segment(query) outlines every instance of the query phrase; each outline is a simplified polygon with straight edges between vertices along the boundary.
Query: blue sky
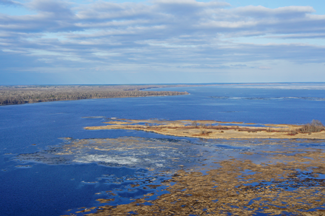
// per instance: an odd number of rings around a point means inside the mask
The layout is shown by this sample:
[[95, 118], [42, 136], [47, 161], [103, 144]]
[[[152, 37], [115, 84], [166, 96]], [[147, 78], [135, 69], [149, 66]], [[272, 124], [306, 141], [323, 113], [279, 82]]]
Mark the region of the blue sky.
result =
[[280, 1], [252, 0], [199, 1], [191, 0], [151, 0], [147, 1], [129, 0], [118, 1], [90, 0], [72, 0], [68, 1], [52, 0], [0, 0], [0, 85], [15, 84], [135, 84], [146, 83], [212, 83], [253, 82], [325, 82], [325, 2], [317, 0], [284, 0]]

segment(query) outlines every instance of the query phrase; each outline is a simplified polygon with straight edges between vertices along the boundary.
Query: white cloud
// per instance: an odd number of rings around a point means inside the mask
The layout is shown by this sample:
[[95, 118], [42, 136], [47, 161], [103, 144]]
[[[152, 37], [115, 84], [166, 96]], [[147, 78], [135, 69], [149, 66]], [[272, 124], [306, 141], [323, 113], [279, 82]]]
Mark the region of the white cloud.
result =
[[292, 6], [282, 7], [274, 9], [267, 8], [262, 6], [248, 6], [244, 7], [241, 7], [234, 10], [239, 14], [247, 16], [268, 17], [272, 16], [277, 17], [281, 16], [290, 17], [288, 16], [297, 17], [303, 17], [307, 14], [315, 12], [315, 11], [312, 7], [308, 6]]

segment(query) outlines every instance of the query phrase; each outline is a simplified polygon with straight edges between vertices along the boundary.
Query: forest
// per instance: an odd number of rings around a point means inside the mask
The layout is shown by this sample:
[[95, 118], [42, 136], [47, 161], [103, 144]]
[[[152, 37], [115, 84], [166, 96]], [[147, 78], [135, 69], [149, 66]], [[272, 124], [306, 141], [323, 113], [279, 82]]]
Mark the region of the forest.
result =
[[156, 96], [166, 96], [183, 95], [188, 94], [187, 92], [167, 91], [140, 91], [142, 90], [154, 88], [175, 87], [180, 87], [183, 85], [61, 85], [57, 86], [49, 85], [32, 85], [21, 85], [19, 86], [0, 86], [0, 105], [10, 105], [30, 103], [45, 102], [53, 101], [76, 100], [84, 99], [107, 98], [139, 97]]

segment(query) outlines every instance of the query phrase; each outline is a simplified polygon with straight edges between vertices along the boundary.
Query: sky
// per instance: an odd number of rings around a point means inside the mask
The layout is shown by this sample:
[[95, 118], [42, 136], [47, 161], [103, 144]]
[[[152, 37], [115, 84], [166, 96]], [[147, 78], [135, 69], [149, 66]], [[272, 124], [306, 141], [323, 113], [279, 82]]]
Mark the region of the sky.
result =
[[221, 1], [175, 0], [112, 0], [0, 0], [0, 85], [45, 84], [137, 84], [160, 83], [229, 83], [274, 82], [325, 82], [325, 1], [317, 0], [228, 0]]

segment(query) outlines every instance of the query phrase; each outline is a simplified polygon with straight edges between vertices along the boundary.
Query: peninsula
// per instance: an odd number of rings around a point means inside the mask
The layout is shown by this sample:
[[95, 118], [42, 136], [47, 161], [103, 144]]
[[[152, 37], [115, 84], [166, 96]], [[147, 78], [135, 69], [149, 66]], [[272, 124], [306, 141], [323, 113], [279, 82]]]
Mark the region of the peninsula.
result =
[[187, 92], [169, 91], [141, 91], [143, 90], [156, 88], [177, 87], [182, 87], [185, 85], [23, 85], [19, 86], [0, 86], [0, 105], [13, 105], [18, 104], [33, 103], [55, 101], [75, 100], [86, 99], [109, 98], [139, 97], [156, 96], [164, 96], [187, 95]]
[[97, 126], [85, 127], [86, 130], [104, 130], [115, 129], [134, 130], [138, 130], [173, 136], [184, 137], [192, 137], [208, 139], [284, 139], [325, 139], [325, 128], [320, 121], [314, 120], [311, 123], [303, 125], [277, 124], [260, 124], [236, 122], [224, 122], [209, 120], [178, 120], [174, 121], [158, 120], [139, 120], [119, 119], [115, 119], [108, 122], [103, 122], [107, 125], [101, 126]]

